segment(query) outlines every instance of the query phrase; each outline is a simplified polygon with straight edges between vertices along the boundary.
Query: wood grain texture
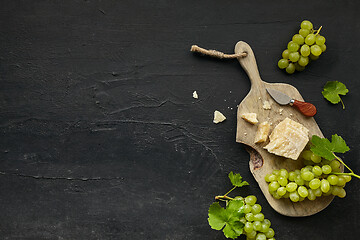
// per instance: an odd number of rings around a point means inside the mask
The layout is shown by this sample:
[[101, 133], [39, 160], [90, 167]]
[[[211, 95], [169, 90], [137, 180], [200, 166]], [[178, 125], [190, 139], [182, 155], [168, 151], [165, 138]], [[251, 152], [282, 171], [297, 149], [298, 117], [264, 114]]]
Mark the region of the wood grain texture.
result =
[[[276, 89], [288, 95], [293, 99], [303, 100], [302, 96], [296, 88], [288, 84], [278, 83], [267, 83], [261, 79], [257, 66], [255, 57], [251, 48], [247, 43], [240, 41], [235, 45], [235, 53], [247, 52], [247, 57], [242, 58], [238, 58], [241, 65], [248, 75], [251, 82], [251, 88], [248, 94], [238, 106], [237, 119], [237, 128], [236, 141], [247, 145], [255, 150], [261, 156], [262, 161], [256, 156], [254, 151], [249, 151], [251, 155], [249, 164], [250, 170], [272, 208], [281, 214], [294, 217], [301, 216], [308, 216], [317, 213], [325, 208], [330, 204], [334, 197], [332, 196], [318, 198], [314, 201], [305, 200], [297, 203], [293, 203], [288, 199], [282, 199], [278, 200], [272, 197], [268, 190], [268, 185], [264, 179], [265, 175], [276, 169], [286, 168], [289, 171], [302, 168], [303, 164], [302, 160], [296, 161], [275, 155], [270, 153], [263, 147], [269, 143], [267, 142], [256, 144], [254, 142], [255, 136], [258, 124], [253, 125], [243, 120], [240, 116], [244, 113], [257, 113], [259, 123], [267, 121], [271, 124], [271, 131], [276, 125], [287, 117], [305, 126], [309, 131], [309, 136], [316, 135], [323, 137], [322, 133], [314, 118], [310, 118], [305, 116], [295, 109], [288, 105], [284, 106], [277, 104], [270, 96], [267, 92], [266, 88]], [[271, 104], [271, 109], [263, 109], [263, 102], [268, 100]]]

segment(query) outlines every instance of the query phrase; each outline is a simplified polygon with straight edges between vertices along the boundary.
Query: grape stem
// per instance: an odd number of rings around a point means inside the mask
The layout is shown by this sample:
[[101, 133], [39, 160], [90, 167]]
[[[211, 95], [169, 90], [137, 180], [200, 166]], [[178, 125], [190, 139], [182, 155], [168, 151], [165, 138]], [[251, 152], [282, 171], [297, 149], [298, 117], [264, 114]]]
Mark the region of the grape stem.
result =
[[237, 186], [235, 186], [225, 194], [221, 196], [222, 195], [215, 196], [215, 200], [227, 199], [228, 200], [233, 200], [233, 198], [226, 196], [233, 191], [233, 190], [237, 188]]
[[354, 173], [343, 173], [333, 172], [330, 174], [340, 175], [344, 175], [353, 176], [360, 179], [360, 176]]
[[337, 156], [333, 153], [333, 154], [337, 160], [343, 164], [350, 172], [354, 174], [353, 170], [349, 167]]
[[343, 109], [345, 109], [345, 106], [341, 98], [340, 99], [340, 100], [342, 104]]
[[319, 34], [322, 28], [322, 26], [319, 26], [321, 27], [317, 30], [315, 31], [317, 31], [315, 35], [315, 36]]

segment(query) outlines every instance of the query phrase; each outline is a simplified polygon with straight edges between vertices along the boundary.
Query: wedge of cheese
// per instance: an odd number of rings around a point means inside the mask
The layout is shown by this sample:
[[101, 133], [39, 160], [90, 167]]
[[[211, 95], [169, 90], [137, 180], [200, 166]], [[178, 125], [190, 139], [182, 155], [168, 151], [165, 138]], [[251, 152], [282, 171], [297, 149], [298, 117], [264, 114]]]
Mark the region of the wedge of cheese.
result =
[[257, 114], [255, 113], [244, 113], [241, 115], [241, 119], [242, 118], [246, 121], [252, 124], [254, 124], [258, 123], [257, 116]]
[[226, 120], [226, 117], [220, 112], [216, 110], [214, 113], [214, 117], [213, 122], [217, 124], [218, 123], [222, 122]]
[[308, 134], [309, 130], [299, 123], [288, 118], [286, 118], [276, 126], [272, 132], [269, 137], [270, 143], [264, 147], [269, 152], [281, 156], [295, 160], [297, 160], [300, 154], [303, 150], [307, 144], [309, 140]]
[[266, 141], [268, 137], [270, 130], [270, 124], [266, 121], [259, 124], [256, 133], [254, 143], [261, 143]]

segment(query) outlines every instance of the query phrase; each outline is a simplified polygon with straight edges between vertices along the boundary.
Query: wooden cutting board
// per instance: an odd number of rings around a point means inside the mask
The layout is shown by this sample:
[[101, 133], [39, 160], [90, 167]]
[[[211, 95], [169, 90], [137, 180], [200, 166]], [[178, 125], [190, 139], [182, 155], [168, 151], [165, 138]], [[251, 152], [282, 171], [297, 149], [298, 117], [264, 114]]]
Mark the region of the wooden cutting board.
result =
[[[272, 208], [282, 215], [297, 217], [302, 216], [309, 216], [319, 212], [328, 206], [335, 196], [320, 197], [313, 201], [306, 199], [301, 202], [293, 203], [288, 199], [274, 199], [268, 190], [268, 185], [264, 179], [265, 175], [276, 169], [284, 168], [290, 171], [303, 168], [303, 164], [302, 160], [296, 161], [277, 156], [268, 152], [264, 147], [268, 142], [257, 144], [253, 143], [258, 124], [252, 125], [241, 118], [241, 114], [246, 113], [256, 113], [259, 123], [267, 121], [271, 124], [271, 131], [276, 125], [287, 117], [305, 126], [309, 131], [309, 137], [316, 135], [324, 137], [319, 127], [313, 117], [306, 117], [289, 105], [285, 106], [281, 106], [274, 101], [267, 92], [265, 88], [271, 88], [281, 91], [294, 99], [303, 101], [302, 96], [296, 88], [288, 84], [280, 83], [268, 83], [263, 81], [259, 74], [254, 54], [251, 48], [247, 43], [240, 41], [235, 45], [235, 53], [247, 52], [247, 56], [238, 58], [239, 62], [250, 78], [251, 84], [251, 88], [248, 94], [238, 106], [237, 117], [237, 128], [236, 141], [245, 144], [250, 155], [250, 160], [249, 164], [250, 170]], [[271, 109], [267, 110], [263, 108], [264, 101], [269, 101], [271, 105]]]

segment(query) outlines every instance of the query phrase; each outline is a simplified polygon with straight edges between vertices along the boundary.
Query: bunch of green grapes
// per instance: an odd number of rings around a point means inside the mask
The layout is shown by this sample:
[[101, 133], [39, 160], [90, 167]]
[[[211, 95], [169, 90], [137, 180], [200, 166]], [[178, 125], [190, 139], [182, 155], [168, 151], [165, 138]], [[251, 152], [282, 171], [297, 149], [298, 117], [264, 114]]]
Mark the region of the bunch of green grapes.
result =
[[270, 220], [264, 218], [264, 214], [262, 212], [261, 214], [262, 206], [256, 203], [257, 199], [255, 195], [248, 195], [244, 200], [245, 204], [244, 209], [245, 216], [239, 220], [244, 224], [243, 232], [247, 237], [248, 240], [275, 240], [274, 235], [275, 235], [274, 231], [271, 227], [271, 223]]
[[342, 198], [346, 197], [346, 192], [344, 188], [347, 182], [351, 181], [351, 176], [338, 174], [342, 171], [340, 169], [341, 163], [336, 159], [329, 161], [318, 156], [306, 149], [302, 154], [305, 166], [301, 170], [297, 170], [288, 172], [286, 169], [274, 170], [272, 173], [265, 176], [265, 181], [269, 183], [269, 191], [275, 199], [288, 198], [293, 202], [303, 201], [304, 199], [315, 200], [317, 197], [333, 195]]
[[301, 28], [298, 34], [296, 34], [292, 37], [292, 41], [289, 42], [286, 49], [282, 52], [282, 58], [278, 62], [278, 67], [281, 69], [285, 69], [288, 74], [291, 74], [295, 72], [295, 70], [299, 71], [303, 71], [310, 61], [318, 59], [319, 57], [326, 49], [325, 41], [326, 41], [325, 37], [319, 34], [322, 27], [317, 30], [313, 30], [313, 24], [307, 20], [303, 20], [300, 26]]

